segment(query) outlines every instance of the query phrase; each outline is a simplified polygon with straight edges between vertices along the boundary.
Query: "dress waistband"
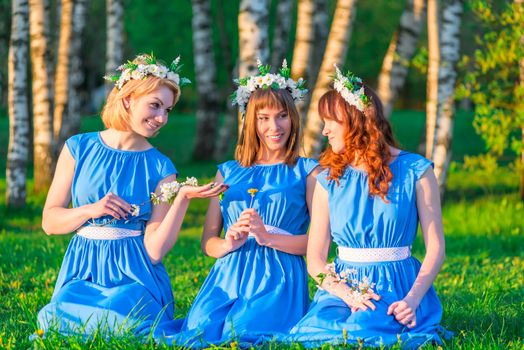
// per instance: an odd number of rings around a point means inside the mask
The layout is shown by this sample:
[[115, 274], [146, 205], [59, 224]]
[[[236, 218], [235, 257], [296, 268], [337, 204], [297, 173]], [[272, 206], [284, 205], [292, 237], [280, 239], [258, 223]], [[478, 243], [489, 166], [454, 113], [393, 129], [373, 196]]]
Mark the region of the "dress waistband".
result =
[[142, 235], [142, 230], [135, 230], [116, 227], [105, 227], [89, 226], [85, 226], [77, 230], [77, 235], [90, 239], [105, 240], [116, 240], [130, 237], [134, 237]]
[[[289, 235], [293, 235], [293, 234], [287, 231], [277, 227], [269, 225], [264, 225], [265, 228], [268, 233], [271, 234]], [[251, 234], [249, 234], [250, 237], [254, 236]]]
[[405, 246], [403, 247], [379, 248], [360, 248], [338, 247], [337, 250], [339, 259], [349, 262], [366, 263], [397, 261], [403, 260], [409, 258], [411, 255], [411, 246]]

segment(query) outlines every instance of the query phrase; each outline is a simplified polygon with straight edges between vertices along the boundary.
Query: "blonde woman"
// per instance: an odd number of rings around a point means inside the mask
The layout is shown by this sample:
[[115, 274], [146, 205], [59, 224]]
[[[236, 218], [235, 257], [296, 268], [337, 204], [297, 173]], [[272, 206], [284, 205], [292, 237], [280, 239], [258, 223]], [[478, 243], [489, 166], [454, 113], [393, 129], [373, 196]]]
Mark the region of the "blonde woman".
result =
[[102, 112], [102, 118], [106, 127], [104, 131], [76, 135], [67, 140], [61, 153], [43, 211], [42, 229], [49, 235], [75, 233], [65, 254], [51, 302], [40, 311], [38, 321], [43, 330], [53, 329], [65, 334], [89, 334], [99, 329], [111, 332], [130, 331], [140, 335], [148, 335], [153, 329], [156, 335], [173, 331], [173, 298], [170, 281], [161, 260], [176, 242], [182, 221], [191, 198], [216, 196], [226, 188], [221, 185], [210, 184], [198, 187], [186, 186], [181, 188], [172, 205], [165, 203], [153, 205], [149, 198], [152, 192], [159, 193], [162, 185], [175, 181], [177, 172], [172, 162], [148, 142], [168, 121], [168, 115], [180, 96], [180, 83], [185, 80], [178, 75], [178, 59], [169, 68], [148, 55], [143, 55], [119, 68], [121, 72], [114, 77], [115, 85]]

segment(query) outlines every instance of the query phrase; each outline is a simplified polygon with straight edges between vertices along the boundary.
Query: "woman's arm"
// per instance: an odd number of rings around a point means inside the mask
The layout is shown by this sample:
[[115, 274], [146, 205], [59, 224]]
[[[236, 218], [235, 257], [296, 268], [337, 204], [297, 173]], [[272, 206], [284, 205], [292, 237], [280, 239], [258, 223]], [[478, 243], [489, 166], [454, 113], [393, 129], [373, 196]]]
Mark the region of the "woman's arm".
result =
[[[305, 255], [307, 250], [308, 236], [307, 234], [297, 235], [291, 235], [273, 234], [267, 233], [261, 218], [254, 209], [249, 209], [244, 212], [246, 215], [241, 216], [241, 220], [246, 219], [251, 227], [250, 232], [253, 233], [258, 244], [282, 251], [290, 254], [299, 255]], [[306, 201], [309, 213], [312, 213], [312, 204], [313, 194], [316, 183], [316, 177], [320, 170], [320, 167], [316, 167], [306, 178]]]
[[102, 199], [95, 203], [75, 208], [69, 208], [69, 204], [71, 200], [71, 189], [75, 168], [75, 161], [66, 144], [62, 150], [57, 163], [53, 180], [48, 192], [47, 198], [44, 206], [42, 218], [42, 227], [46, 234], [66, 234], [72, 232], [82, 225], [91, 218], [97, 218], [106, 215], [110, 215], [118, 219], [127, 216], [130, 209], [130, 205], [119, 197], [111, 193], [107, 195]]
[[388, 310], [388, 314], [394, 314], [396, 319], [402, 324], [406, 325], [411, 328], [416, 325], [416, 321], [415, 312], [422, 299], [434, 281], [443, 263], [445, 256], [445, 243], [443, 231], [442, 219], [439, 190], [437, 180], [431, 167], [422, 176], [416, 185], [416, 196], [417, 208], [426, 249], [426, 253], [419, 272], [413, 285], [408, 293], [403, 300], [391, 304]]
[[[248, 234], [245, 227], [243, 231], [238, 223], [232, 224], [228, 231], [224, 238], [219, 237], [223, 227], [223, 220], [218, 198], [211, 198], [206, 215], [201, 244], [202, 251], [207, 255], [215, 258], [219, 258], [241, 247], [246, 242]], [[223, 182], [223, 177], [218, 171], [214, 180], [218, 182]]]
[[[179, 234], [182, 223], [191, 198], [205, 198], [214, 197], [227, 188], [222, 184], [211, 183], [206, 185], [197, 187], [187, 186], [183, 186], [179, 191], [172, 205], [166, 203], [162, 203], [153, 206], [151, 217], [147, 224], [144, 239], [144, 244], [150, 258], [154, 264], [159, 263], [176, 242]], [[160, 186], [165, 183], [171, 182], [176, 180], [176, 176], [172, 175], [165, 178], [159, 183], [155, 192], [159, 192]]]
[[367, 295], [368, 300], [356, 301], [351, 296], [351, 290], [347, 284], [337, 281], [335, 277], [327, 267], [327, 259], [331, 242], [329, 212], [328, 201], [328, 193], [322, 186], [317, 183], [314, 193], [312, 207], [312, 218], [310, 230], [309, 239], [307, 246], [307, 265], [309, 274], [313, 277], [319, 286], [331, 294], [340, 298], [350, 307], [352, 312], [360, 310], [367, 310], [368, 307], [375, 311], [376, 307], [371, 300], [378, 300], [381, 298], [373, 292]]

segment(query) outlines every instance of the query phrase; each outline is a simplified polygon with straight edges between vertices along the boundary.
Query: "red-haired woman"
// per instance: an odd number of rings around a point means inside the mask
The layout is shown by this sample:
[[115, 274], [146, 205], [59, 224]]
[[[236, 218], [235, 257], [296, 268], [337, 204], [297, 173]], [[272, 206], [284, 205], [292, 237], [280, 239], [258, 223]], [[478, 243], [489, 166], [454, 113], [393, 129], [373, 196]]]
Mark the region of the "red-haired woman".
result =
[[[321, 155], [320, 164], [326, 170], [319, 174], [313, 200], [312, 218], [307, 253], [308, 271], [320, 287], [306, 316], [292, 329], [290, 338], [308, 345], [318, 345], [324, 342], [337, 343], [357, 343], [361, 341], [370, 346], [391, 345], [401, 341], [404, 346], [417, 346], [430, 341], [441, 342], [438, 333], [442, 312], [441, 305], [432, 285], [444, 259], [444, 241], [438, 188], [431, 162], [419, 155], [400, 150], [396, 146], [389, 123], [383, 116], [382, 106], [377, 95], [358, 78], [350, 74], [344, 75], [337, 69], [333, 90], [328, 91], [319, 101], [319, 112], [325, 124], [322, 134], [328, 138], [329, 148]], [[411, 255], [411, 246], [415, 238], [419, 220], [426, 246], [426, 254], [422, 264]], [[333, 264], [326, 264], [331, 240], [337, 244], [338, 255]]]

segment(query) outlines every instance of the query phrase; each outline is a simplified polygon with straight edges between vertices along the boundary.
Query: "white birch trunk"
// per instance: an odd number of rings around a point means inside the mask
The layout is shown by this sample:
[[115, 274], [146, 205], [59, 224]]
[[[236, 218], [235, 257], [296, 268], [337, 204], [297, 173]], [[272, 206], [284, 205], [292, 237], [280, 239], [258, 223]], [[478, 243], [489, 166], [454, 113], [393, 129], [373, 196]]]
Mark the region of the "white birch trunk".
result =
[[212, 38], [212, 22], [210, 2], [207, 0], [192, 0], [192, 6], [193, 12], [192, 21], [194, 62], [195, 66], [197, 89], [199, 96], [199, 103], [196, 114], [197, 118], [197, 123], [196, 138], [193, 153], [194, 159], [210, 159], [213, 154], [216, 131], [218, 119], [218, 90], [216, 84], [216, 68]]
[[325, 51], [323, 60], [312, 95], [307, 116], [307, 121], [304, 132], [304, 150], [306, 155], [312, 157], [317, 157], [320, 153], [323, 144], [322, 142], [323, 138], [321, 133], [322, 127], [322, 122], [318, 114], [318, 102], [323, 94], [328, 91], [334, 70], [333, 64], [343, 65], [345, 61], [348, 45], [350, 39], [352, 24], [355, 14], [355, 6], [356, 0], [338, 0]]
[[[269, 15], [269, 0], [241, 0], [238, 19], [239, 37], [239, 76], [244, 77], [257, 74], [258, 70], [256, 62], [258, 58], [265, 64], [269, 64], [269, 50], [268, 37]], [[238, 121], [238, 133], [242, 128], [243, 120], [239, 112]]]
[[280, 67], [283, 60], [287, 56], [289, 41], [289, 34], [291, 29], [291, 25], [293, 12], [293, 0], [278, 0], [276, 15], [277, 20], [275, 24], [273, 35], [272, 48], [271, 65], [275, 68]]
[[12, 18], [10, 44], [8, 58], [8, 101], [9, 123], [9, 141], [6, 171], [6, 206], [20, 208], [24, 206], [26, 201], [26, 185], [27, 165], [29, 156], [30, 128], [29, 120], [27, 75], [29, 39], [29, 9], [27, 0], [12, 0]]
[[391, 40], [385, 57], [384, 58], [380, 74], [378, 80], [378, 85], [377, 92], [384, 106], [384, 114], [387, 119], [390, 116], [397, 98], [401, 89], [403, 88], [408, 71], [410, 62], [416, 52], [417, 44], [422, 28], [423, 21], [425, 16], [425, 7], [424, 0], [408, 0], [401, 17], [399, 26]]
[[439, 80], [440, 51], [439, 40], [438, 7], [438, 0], [428, 0], [427, 11], [428, 39], [428, 65], [427, 88], [426, 115], [426, 127], [425, 152], [426, 158], [431, 158], [433, 152], [433, 148], [435, 135], [435, 129], [437, 117], [438, 90]]
[[328, 0], [314, 0], [314, 13], [313, 17], [314, 35], [313, 54], [309, 66], [308, 77], [310, 86], [315, 86], [316, 81], [326, 47], [327, 40], [329, 35], [329, 25], [330, 21]]
[[58, 141], [63, 120], [67, 118], [69, 84], [70, 64], [70, 52], [73, 28], [72, 28], [73, 6], [74, 8], [73, 0], [61, 0], [61, 6], [60, 23], [58, 52], [56, 72], [55, 73], [55, 93], [53, 123], [53, 127], [54, 139]]
[[49, 5], [47, 0], [29, 0], [30, 38], [30, 43], [32, 70], [33, 114], [33, 125], [34, 133], [33, 137], [34, 153], [34, 176], [35, 184], [34, 188], [37, 193], [45, 190], [49, 187], [53, 173], [53, 133], [52, 110], [52, 79], [51, 68], [52, 62], [49, 41]]
[[301, 77], [309, 81], [308, 69], [311, 62], [311, 58], [313, 53], [314, 33], [314, 29], [313, 16], [315, 8], [314, 5], [314, 0], [298, 0], [297, 15], [297, 22], [293, 55], [293, 58], [291, 66], [291, 75], [295, 80]]
[[[106, 74], [114, 73], [114, 70], [123, 63], [124, 28], [123, 9], [123, 0], [107, 0], [106, 7], [107, 40], [106, 45]], [[106, 86], [108, 91], [114, 86], [108, 83]]]
[[440, 51], [441, 57], [439, 71], [438, 98], [438, 105], [434, 147], [433, 148], [433, 159], [435, 166], [435, 173], [439, 184], [441, 195], [444, 193], [449, 165], [451, 158], [451, 145], [453, 133], [453, 127], [455, 110], [454, 105], [454, 94], [457, 75], [456, 66], [460, 58], [460, 36], [461, 18], [463, 11], [463, 1], [459, 0], [444, 0], [442, 3], [442, 12], [440, 34]]
[[74, 0], [74, 4], [72, 18], [73, 18], [72, 33], [70, 48], [70, 59], [69, 84], [67, 110], [66, 114], [61, 126], [59, 136], [59, 145], [63, 144], [66, 139], [79, 132], [81, 119], [81, 102], [80, 91], [84, 78], [82, 67], [82, 59], [81, 55], [82, 41], [82, 36], [86, 23], [87, 10], [88, 0]]

